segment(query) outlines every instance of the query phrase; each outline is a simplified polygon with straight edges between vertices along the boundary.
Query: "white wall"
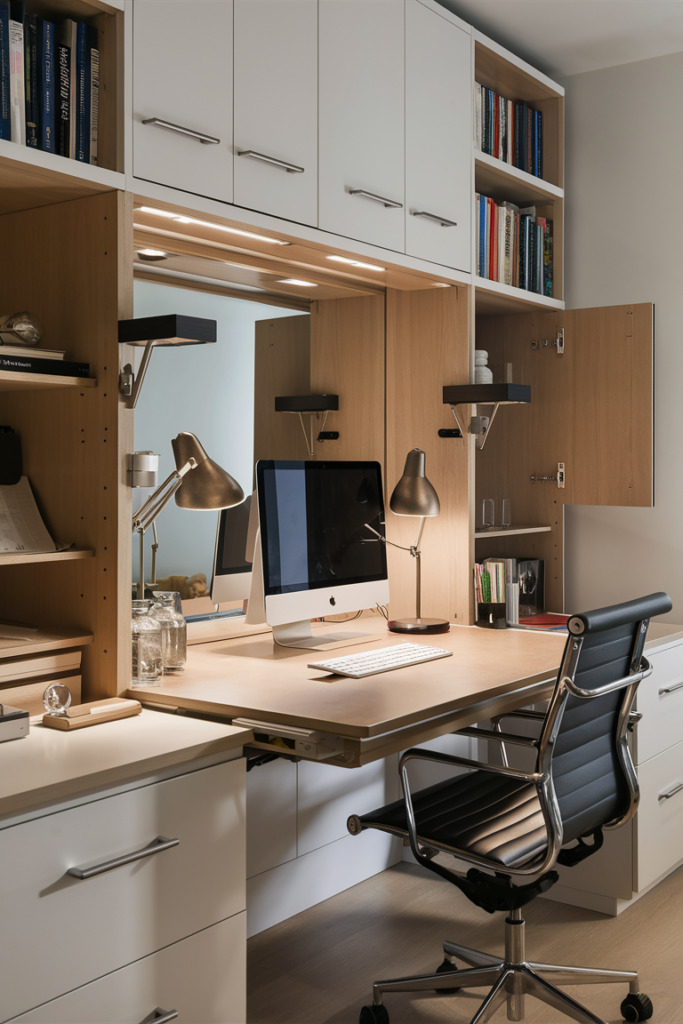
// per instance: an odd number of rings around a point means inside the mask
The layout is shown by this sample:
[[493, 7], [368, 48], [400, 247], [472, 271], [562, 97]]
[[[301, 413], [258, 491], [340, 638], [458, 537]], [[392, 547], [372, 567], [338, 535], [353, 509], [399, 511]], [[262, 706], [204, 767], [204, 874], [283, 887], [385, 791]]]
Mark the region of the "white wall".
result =
[[[159, 348], [154, 351], [135, 412], [135, 450], [151, 450], [160, 455], [159, 484], [175, 469], [171, 441], [181, 430], [195, 433], [209, 455], [238, 481], [246, 493], [252, 492], [255, 321], [294, 315], [292, 310], [254, 302], [136, 280], [134, 288], [135, 318], [172, 313], [212, 318], [217, 321], [217, 344], [178, 348]], [[179, 509], [172, 500], [157, 521], [160, 543], [157, 576], [204, 573], [210, 585], [218, 513]], [[134, 493], [135, 508], [152, 492], [142, 488]], [[138, 577], [138, 544], [134, 541], [133, 579]], [[146, 566], [149, 579], [151, 529], [146, 540]]]
[[[570, 611], [593, 607], [659, 590], [667, 590], [675, 603], [669, 621], [683, 622], [683, 418], [680, 413], [683, 372], [683, 134], [680, 127], [683, 87], [683, 53], [679, 53], [565, 78], [567, 120], [566, 143], [566, 295], [568, 308], [576, 308], [651, 301], [656, 305], [655, 384], [655, 509], [568, 507], [566, 511], [566, 609]], [[623, 417], [629, 416], [629, 395], [623, 394]]]

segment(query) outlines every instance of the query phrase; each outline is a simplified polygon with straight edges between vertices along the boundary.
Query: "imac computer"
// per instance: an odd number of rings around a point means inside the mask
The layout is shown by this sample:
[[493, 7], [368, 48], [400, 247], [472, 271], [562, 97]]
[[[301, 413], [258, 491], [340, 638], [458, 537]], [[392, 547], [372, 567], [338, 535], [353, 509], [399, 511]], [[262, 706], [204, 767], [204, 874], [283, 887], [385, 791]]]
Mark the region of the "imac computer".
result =
[[253, 538], [249, 549], [248, 537], [252, 496], [248, 496], [241, 504], [222, 510], [219, 516], [214, 557], [213, 576], [211, 590], [211, 598], [215, 605], [246, 599], [250, 596], [254, 542]]
[[246, 622], [267, 622], [273, 629], [274, 641], [282, 646], [324, 650], [376, 637], [372, 634], [351, 632], [312, 636], [309, 620], [386, 605], [389, 599], [381, 470], [378, 462], [318, 462], [262, 460], [256, 466], [259, 525], [259, 539], [255, 547], [251, 592]]

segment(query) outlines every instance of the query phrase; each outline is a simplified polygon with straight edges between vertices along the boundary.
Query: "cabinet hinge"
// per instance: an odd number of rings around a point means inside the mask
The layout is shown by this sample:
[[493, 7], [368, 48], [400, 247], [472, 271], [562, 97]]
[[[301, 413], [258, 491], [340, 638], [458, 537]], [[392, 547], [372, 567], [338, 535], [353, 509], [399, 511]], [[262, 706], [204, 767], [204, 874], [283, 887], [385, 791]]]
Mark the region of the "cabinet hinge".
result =
[[563, 462], [559, 462], [557, 466], [557, 484], [558, 488], [565, 489], [565, 465]]
[[542, 348], [549, 348], [551, 345], [555, 347], [558, 355], [564, 355], [564, 328], [558, 328], [557, 331], [556, 336], [551, 342], [548, 338], [541, 341], [533, 340], [531, 342], [532, 350], [539, 350]]

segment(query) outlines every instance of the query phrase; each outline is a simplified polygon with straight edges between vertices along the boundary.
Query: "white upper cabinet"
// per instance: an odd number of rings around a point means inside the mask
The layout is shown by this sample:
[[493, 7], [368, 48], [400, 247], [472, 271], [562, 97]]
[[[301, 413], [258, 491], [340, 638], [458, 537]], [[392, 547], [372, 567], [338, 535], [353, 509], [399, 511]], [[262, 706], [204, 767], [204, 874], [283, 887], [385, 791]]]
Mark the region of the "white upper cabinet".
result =
[[405, 13], [403, 0], [319, 0], [319, 228], [397, 251], [404, 251], [404, 25]]
[[317, 48], [318, 17], [317, 0], [234, 0], [234, 203], [238, 205], [312, 226], [317, 224]]
[[133, 176], [226, 202], [233, 200], [232, 111], [233, 0], [135, 0], [133, 7]]
[[471, 81], [471, 38], [465, 31], [416, 0], [406, 0], [406, 253], [469, 273], [471, 262], [470, 224], [471, 214]]

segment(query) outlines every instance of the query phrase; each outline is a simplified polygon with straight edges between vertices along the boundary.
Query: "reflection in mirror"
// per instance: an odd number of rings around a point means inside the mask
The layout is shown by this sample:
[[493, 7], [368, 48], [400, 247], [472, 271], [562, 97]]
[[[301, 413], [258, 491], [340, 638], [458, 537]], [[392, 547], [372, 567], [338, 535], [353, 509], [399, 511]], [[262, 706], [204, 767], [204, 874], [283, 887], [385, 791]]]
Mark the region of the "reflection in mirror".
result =
[[[291, 316], [292, 310], [219, 295], [137, 280], [134, 286], [135, 317], [177, 313], [217, 320], [217, 344], [179, 349], [158, 349], [135, 411], [135, 451], [152, 450], [160, 455], [158, 481], [163, 481], [175, 468], [171, 441], [181, 430], [195, 433], [210, 457], [238, 481], [247, 495], [252, 491], [254, 447], [254, 397], [255, 321]], [[171, 501], [157, 520], [159, 539], [157, 578], [165, 582], [161, 589], [178, 590], [187, 598], [205, 596], [211, 583], [218, 513], [182, 510]], [[140, 506], [153, 489], [133, 490], [134, 509]], [[133, 544], [133, 579], [137, 579], [139, 555]]]

